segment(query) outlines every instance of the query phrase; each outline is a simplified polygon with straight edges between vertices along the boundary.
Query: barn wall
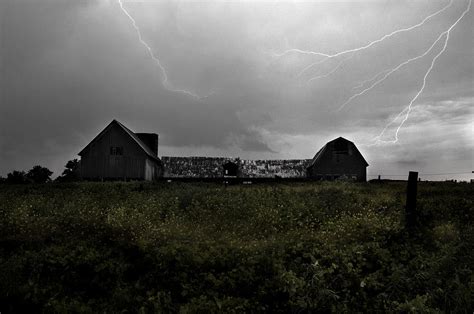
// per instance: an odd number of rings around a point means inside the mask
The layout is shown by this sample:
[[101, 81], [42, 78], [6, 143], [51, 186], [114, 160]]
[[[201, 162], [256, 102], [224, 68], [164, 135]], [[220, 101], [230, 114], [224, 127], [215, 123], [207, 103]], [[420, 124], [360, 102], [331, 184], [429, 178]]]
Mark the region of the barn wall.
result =
[[149, 158], [147, 158], [145, 164], [145, 170], [144, 179], [148, 181], [151, 181], [156, 179], [158, 174], [157, 175], [156, 163]]
[[364, 161], [356, 152], [354, 145], [350, 143], [348, 155], [336, 154], [331, 144], [315, 165], [309, 169], [309, 176], [316, 178], [329, 179], [334, 179], [334, 177], [344, 175], [350, 177], [355, 176], [357, 181], [366, 181], [366, 165]]
[[[81, 155], [81, 174], [83, 178], [88, 179], [145, 179], [145, 165], [147, 156], [136, 143], [128, 135], [123, 129], [116, 125], [112, 125], [106, 133], [96, 141], [91, 144], [87, 150]], [[119, 156], [110, 154], [110, 147], [123, 147], [123, 155]]]

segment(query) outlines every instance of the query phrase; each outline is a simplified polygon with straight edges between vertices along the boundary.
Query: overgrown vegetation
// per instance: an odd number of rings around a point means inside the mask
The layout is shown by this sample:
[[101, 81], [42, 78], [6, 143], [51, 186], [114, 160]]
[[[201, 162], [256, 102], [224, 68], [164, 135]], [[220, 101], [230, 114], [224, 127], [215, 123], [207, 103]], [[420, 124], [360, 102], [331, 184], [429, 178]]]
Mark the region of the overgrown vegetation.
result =
[[28, 171], [29, 172], [15, 170], [7, 174], [7, 179], [0, 178], [0, 183], [15, 184], [27, 184], [29, 183], [42, 184], [51, 182], [51, 175], [54, 173], [47, 168], [37, 165]]
[[331, 183], [326, 182], [224, 187], [216, 184], [164, 183], [70, 183], [38, 185], [0, 185], [0, 312], [122, 312], [252, 312], [448, 312], [473, 313], [474, 230], [473, 225], [473, 184], [420, 183], [418, 203], [420, 228], [412, 238], [403, 229], [404, 183], [367, 184]]

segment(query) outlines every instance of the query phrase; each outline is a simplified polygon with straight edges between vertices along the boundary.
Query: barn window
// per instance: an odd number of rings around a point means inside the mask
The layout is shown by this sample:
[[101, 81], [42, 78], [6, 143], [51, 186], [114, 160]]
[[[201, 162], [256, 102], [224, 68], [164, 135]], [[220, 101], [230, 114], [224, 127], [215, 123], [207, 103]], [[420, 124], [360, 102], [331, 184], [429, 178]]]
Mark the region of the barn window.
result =
[[123, 147], [116, 147], [112, 146], [111, 148], [110, 146], [110, 155], [123, 155]]

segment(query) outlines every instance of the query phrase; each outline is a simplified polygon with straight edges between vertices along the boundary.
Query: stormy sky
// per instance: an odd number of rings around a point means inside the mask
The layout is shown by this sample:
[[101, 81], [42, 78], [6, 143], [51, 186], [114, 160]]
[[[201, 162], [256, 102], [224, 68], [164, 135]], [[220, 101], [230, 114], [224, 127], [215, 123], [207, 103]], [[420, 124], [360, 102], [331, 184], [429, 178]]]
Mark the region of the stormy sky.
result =
[[145, 0], [141, 1], [119, 0], [0, 0], [0, 176], [15, 169], [26, 170], [39, 163], [59, 175], [68, 159], [78, 158], [77, 153], [114, 118], [137, 132], [155, 132], [160, 134], [159, 156], [233, 156], [252, 159], [310, 159], [327, 141], [342, 136], [354, 142], [369, 163], [368, 175], [405, 175], [410, 170], [419, 170], [422, 174], [457, 173], [448, 175], [426, 176], [421, 179], [472, 178], [474, 144], [474, 19], [469, 0], [372, 1], [169, 1]]

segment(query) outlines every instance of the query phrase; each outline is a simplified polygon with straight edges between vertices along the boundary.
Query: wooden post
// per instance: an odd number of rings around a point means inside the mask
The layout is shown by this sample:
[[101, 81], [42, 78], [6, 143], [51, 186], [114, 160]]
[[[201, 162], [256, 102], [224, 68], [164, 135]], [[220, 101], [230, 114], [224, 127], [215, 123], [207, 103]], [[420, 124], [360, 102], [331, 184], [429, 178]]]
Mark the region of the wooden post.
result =
[[378, 181], [381, 181], [381, 175], [378, 175]]
[[405, 222], [407, 229], [411, 230], [415, 227], [416, 223], [416, 213], [417, 191], [417, 184], [418, 172], [409, 171], [407, 187], [406, 201], [405, 216], [406, 221]]

